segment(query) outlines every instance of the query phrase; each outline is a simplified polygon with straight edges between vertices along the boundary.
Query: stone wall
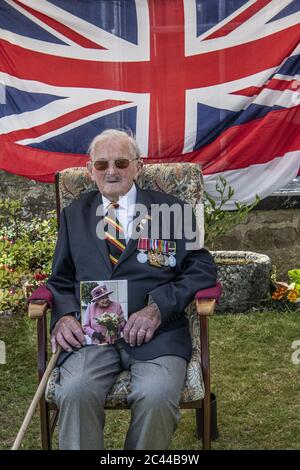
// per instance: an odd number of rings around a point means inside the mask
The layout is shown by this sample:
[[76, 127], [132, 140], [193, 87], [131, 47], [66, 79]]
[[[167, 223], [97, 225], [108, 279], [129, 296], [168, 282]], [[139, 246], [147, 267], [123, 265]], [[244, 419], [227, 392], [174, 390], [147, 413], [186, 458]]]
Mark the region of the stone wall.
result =
[[276, 265], [278, 279], [287, 281], [287, 270], [295, 268], [300, 268], [300, 196], [294, 196], [294, 203], [287, 208], [283, 208], [278, 198], [272, 197], [273, 201], [266, 201], [250, 213], [245, 221], [241, 224], [237, 226], [228, 234], [218, 239], [211, 248], [215, 250], [248, 250], [259, 253], [264, 253], [270, 257], [272, 264]]
[[53, 184], [41, 183], [18, 176], [7, 173], [3, 171], [0, 171], [0, 190], [1, 198], [8, 197], [12, 199], [20, 199], [23, 201], [24, 215], [25, 218], [29, 218], [33, 215], [38, 215], [45, 218], [47, 211], [55, 209], [55, 189]]

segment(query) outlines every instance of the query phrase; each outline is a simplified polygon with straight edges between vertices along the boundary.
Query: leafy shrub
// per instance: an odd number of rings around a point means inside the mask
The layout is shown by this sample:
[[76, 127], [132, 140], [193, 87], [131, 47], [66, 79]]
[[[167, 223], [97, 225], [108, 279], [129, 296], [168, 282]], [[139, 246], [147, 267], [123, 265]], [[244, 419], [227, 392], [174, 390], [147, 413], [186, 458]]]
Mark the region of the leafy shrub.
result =
[[46, 281], [50, 273], [56, 238], [56, 220], [54, 215], [54, 211], [49, 212], [47, 220], [43, 220], [35, 216], [29, 223], [23, 220], [22, 202], [13, 200], [0, 200], [0, 313], [19, 313], [25, 310], [25, 293], [24, 289], [27, 284], [36, 286]]
[[255, 201], [249, 206], [235, 202], [236, 210], [232, 211], [228, 211], [224, 210], [224, 207], [227, 202], [232, 199], [235, 190], [229, 185], [224, 177], [220, 176], [220, 183], [216, 183], [216, 190], [220, 195], [220, 202], [218, 203], [210, 196], [205, 192], [204, 204], [205, 220], [205, 244], [213, 247], [213, 241], [229, 232], [235, 226], [242, 222], [253, 208], [260, 202], [260, 198], [256, 196]]

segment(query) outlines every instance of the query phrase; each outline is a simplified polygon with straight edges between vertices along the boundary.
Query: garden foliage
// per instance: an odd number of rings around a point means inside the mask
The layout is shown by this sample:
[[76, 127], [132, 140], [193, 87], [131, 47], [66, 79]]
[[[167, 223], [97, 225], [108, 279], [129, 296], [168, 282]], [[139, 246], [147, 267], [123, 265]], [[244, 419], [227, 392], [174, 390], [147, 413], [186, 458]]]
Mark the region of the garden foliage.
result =
[[[0, 314], [8, 314], [25, 312], [26, 306], [26, 291], [25, 286], [36, 286], [47, 281], [50, 274], [57, 233], [57, 225], [54, 211], [50, 211], [45, 220], [35, 216], [30, 222], [24, 220], [22, 202], [8, 199], [0, 199]], [[221, 201], [219, 206], [207, 193], [205, 199], [205, 242], [211, 246], [215, 239], [225, 234], [244, 219], [259, 200], [258, 198], [250, 207], [236, 203], [236, 211], [224, 211], [224, 204], [233, 197], [234, 191], [227, 183], [225, 179], [221, 177], [216, 189], [219, 193]]]
[[46, 221], [35, 216], [30, 222], [26, 222], [23, 217], [22, 203], [18, 201], [6, 199], [0, 201], [0, 313], [19, 313], [24, 311], [26, 301], [24, 287], [28, 284], [36, 286], [45, 281], [48, 277], [51, 271], [51, 266], [56, 238], [56, 220], [54, 215], [54, 211], [49, 212]]

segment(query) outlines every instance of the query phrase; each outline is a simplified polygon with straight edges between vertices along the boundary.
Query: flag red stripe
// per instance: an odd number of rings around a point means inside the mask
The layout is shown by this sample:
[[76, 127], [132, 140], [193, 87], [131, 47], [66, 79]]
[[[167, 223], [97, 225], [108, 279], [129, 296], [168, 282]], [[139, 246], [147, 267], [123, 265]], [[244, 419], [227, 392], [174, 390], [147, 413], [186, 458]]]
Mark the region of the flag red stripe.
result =
[[0, 135], [0, 168], [5, 171], [39, 181], [53, 183], [55, 178], [55, 172], [71, 167], [85, 167], [88, 157], [87, 155], [58, 153], [22, 146], [11, 142]]
[[128, 103], [127, 101], [110, 100], [106, 100], [101, 102], [91, 104], [75, 110], [65, 114], [59, 117], [38, 126], [32, 127], [28, 129], [23, 129], [5, 134], [7, 138], [13, 141], [30, 138], [34, 138], [39, 136], [50, 132], [81, 119], [92, 114], [109, 109]]
[[[197, 151], [182, 155], [178, 154], [171, 157], [156, 159], [146, 159], [146, 163], [170, 162], [183, 161], [198, 162], [203, 164], [203, 174], [210, 174], [230, 170], [245, 168], [254, 164], [263, 164], [290, 151], [300, 150], [300, 106], [292, 108], [274, 111], [263, 118], [226, 130], [222, 135], [210, 144]], [[54, 173], [68, 167], [84, 166], [88, 158], [84, 155], [49, 152], [15, 144], [0, 136], [0, 166], [3, 170], [37, 180], [48, 182], [54, 182]], [[221, 148], [225, 148], [223, 155]]]
[[220, 136], [211, 143], [198, 150], [189, 153], [182, 156], [178, 154], [170, 157], [155, 159], [147, 159], [147, 163], [184, 161], [195, 162], [199, 162], [202, 166], [204, 174], [210, 174], [230, 170], [245, 168], [251, 165], [265, 163], [290, 151], [300, 150], [300, 105], [292, 108], [278, 110], [271, 112], [264, 117], [238, 126], [232, 127], [223, 132]]
[[273, 78], [275, 79], [270, 80], [266, 86], [266, 88], [274, 90], [282, 91], [287, 90], [295, 91], [299, 90], [300, 86], [300, 81], [296, 80], [283, 80], [277, 79]]
[[84, 48], [101, 49], [107, 49], [99, 44], [97, 44], [64, 25], [56, 20], [53, 19], [44, 14], [39, 12], [17, 0], [14, 0], [15, 3], [19, 5], [25, 10], [55, 30], [79, 45]]
[[214, 39], [220, 37], [224, 37], [240, 26], [242, 23], [246, 21], [254, 15], [260, 10], [273, 0], [257, 0], [257, 1], [230, 21], [213, 33], [203, 40]]
[[258, 87], [252, 86], [244, 89], [238, 90], [239, 91], [232, 92], [229, 94], [235, 95], [239, 95], [246, 96], [250, 97], [258, 95], [260, 92], [264, 87]]
[[[183, 61], [177, 59], [176, 49], [169, 48], [170, 57], [168, 64], [173, 62], [170, 72], [165, 63], [161, 68], [149, 61], [145, 62], [127, 62], [81, 61], [77, 59], [55, 56], [28, 50], [0, 39], [0, 47], [2, 62], [0, 62], [0, 71], [25, 79], [41, 81], [48, 84], [65, 87], [94, 87], [98, 89], [111, 89], [120, 91], [142, 93], [149, 93], [153, 85], [153, 80], [159, 80], [162, 88], [166, 92], [164, 85], [170, 81], [178, 67], [183, 81], [182, 88], [188, 89], [214, 85], [221, 82], [235, 80], [278, 65], [286, 56], [294, 50], [299, 41], [300, 25], [296, 25], [255, 41], [217, 51], [185, 57]], [[238, 68], [230, 66], [239, 58], [247, 56], [248, 60], [240, 60]], [[194, 72], [205, 69], [206, 73], [200, 74]], [[220, 63], [224, 64], [224, 68], [220, 69]], [[17, 68], [12, 68], [12, 64], [17, 64]]]
[[[263, 119], [249, 122], [241, 126], [234, 127], [226, 131], [223, 135], [213, 142], [210, 149], [206, 148], [194, 158], [190, 161], [203, 161], [203, 174], [210, 174], [225, 171], [246, 168], [252, 165], [267, 163], [276, 157], [280, 157], [288, 152], [300, 150], [300, 131], [299, 106], [288, 110], [280, 110], [271, 112]], [[222, 149], [224, 146], [224, 140], [228, 140], [227, 149], [222, 156]], [[212, 158], [212, 154], [221, 156], [217, 159]]]
[[300, 89], [300, 81], [296, 80], [297, 79], [291, 80], [284, 80], [273, 78], [265, 83], [262, 87], [258, 87], [253, 86], [230, 93], [236, 95], [248, 96], [251, 97], [259, 94], [262, 90], [267, 89], [282, 91], [286, 90], [297, 91]]

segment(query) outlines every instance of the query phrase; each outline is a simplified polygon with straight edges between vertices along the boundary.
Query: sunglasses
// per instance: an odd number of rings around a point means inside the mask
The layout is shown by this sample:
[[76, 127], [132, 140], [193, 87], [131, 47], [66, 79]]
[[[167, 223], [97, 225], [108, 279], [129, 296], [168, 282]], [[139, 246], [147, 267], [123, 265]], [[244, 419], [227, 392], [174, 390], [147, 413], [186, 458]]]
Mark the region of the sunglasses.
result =
[[[117, 159], [113, 161], [113, 162], [117, 169], [124, 169], [128, 168], [131, 161], [137, 160], [137, 158], [133, 159], [132, 159], [120, 158], [122, 159]], [[109, 165], [109, 161], [105, 160], [98, 160], [93, 162], [94, 168], [98, 171], [102, 171], [107, 170], [107, 169]]]

